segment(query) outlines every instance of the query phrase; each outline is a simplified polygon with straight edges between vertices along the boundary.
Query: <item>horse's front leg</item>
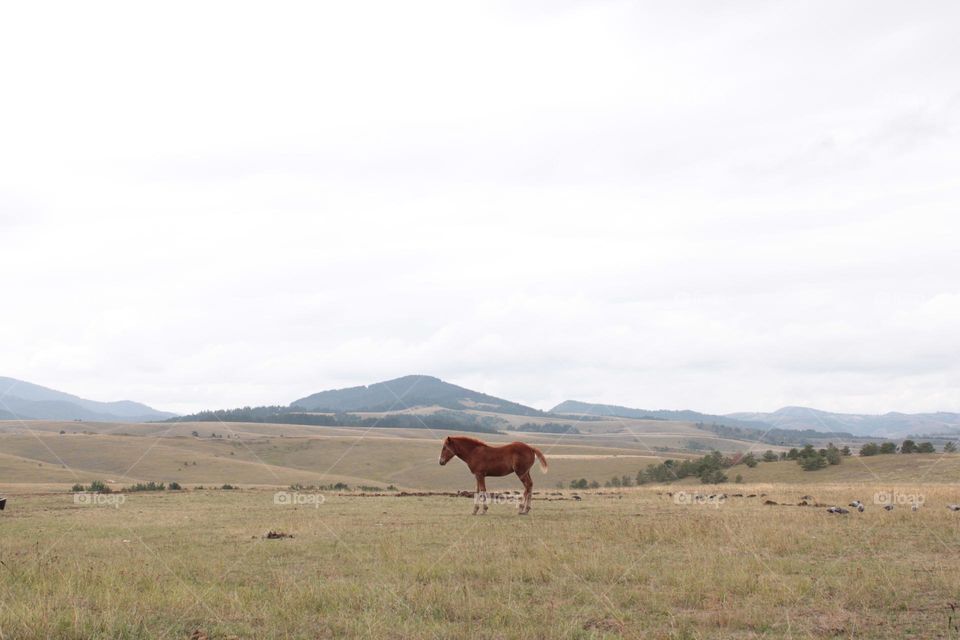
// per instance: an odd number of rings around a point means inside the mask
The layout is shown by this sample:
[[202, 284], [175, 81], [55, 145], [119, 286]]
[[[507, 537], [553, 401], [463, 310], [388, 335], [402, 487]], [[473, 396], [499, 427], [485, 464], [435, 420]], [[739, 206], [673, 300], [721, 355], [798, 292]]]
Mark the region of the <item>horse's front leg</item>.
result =
[[489, 497], [485, 483], [485, 476], [481, 476], [479, 481], [482, 498], [482, 514], [486, 515], [489, 505]]

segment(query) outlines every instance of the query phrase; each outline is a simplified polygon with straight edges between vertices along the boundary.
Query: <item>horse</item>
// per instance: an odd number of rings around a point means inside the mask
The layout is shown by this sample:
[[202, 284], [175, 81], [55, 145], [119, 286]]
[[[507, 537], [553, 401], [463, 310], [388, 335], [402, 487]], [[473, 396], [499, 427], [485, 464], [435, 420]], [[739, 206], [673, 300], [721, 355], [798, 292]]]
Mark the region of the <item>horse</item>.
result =
[[482, 515], [487, 512], [488, 506], [485, 480], [486, 476], [499, 477], [515, 473], [524, 485], [524, 494], [518, 510], [519, 515], [525, 515], [529, 513], [531, 506], [533, 482], [530, 473], [530, 469], [538, 458], [543, 474], [548, 472], [548, 464], [542, 452], [536, 448], [521, 442], [515, 442], [501, 446], [492, 446], [474, 438], [463, 436], [449, 436], [444, 439], [438, 463], [442, 466], [455, 456], [462, 459], [476, 478], [477, 487], [474, 506], [473, 515], [477, 515], [480, 506], [483, 506]]

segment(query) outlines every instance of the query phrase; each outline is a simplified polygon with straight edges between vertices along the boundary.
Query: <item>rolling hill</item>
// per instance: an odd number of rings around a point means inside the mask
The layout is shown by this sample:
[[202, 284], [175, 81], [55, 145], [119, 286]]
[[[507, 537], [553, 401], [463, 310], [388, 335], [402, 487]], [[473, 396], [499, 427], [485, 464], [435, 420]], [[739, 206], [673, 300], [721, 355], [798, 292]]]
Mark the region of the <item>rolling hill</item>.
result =
[[615, 405], [589, 403], [572, 400], [567, 400], [552, 408], [550, 412], [556, 414], [583, 416], [603, 416], [674, 421], [713, 423], [759, 430], [766, 430], [774, 425], [764, 421], [736, 418], [729, 416], [706, 414], [690, 410], [658, 410], [638, 409]]
[[319, 392], [293, 402], [290, 407], [308, 411], [325, 412], [378, 412], [397, 411], [410, 408], [435, 406], [453, 410], [476, 409], [491, 412], [513, 415], [538, 416], [543, 415], [542, 411], [520, 404], [471, 390], [445, 382], [435, 377], [423, 375], [410, 375], [392, 380], [369, 385]]
[[136, 422], [168, 419], [176, 414], [156, 410], [144, 404], [128, 401], [101, 402], [86, 399], [73, 395], [9, 377], [0, 377], [0, 419], [13, 420], [77, 420], [107, 422]]

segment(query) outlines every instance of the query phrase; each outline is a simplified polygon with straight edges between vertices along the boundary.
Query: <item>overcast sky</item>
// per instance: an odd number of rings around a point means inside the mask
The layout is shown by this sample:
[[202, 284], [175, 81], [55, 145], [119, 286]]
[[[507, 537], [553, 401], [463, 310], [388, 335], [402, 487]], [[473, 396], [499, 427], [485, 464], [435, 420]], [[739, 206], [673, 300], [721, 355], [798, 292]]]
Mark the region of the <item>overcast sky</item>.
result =
[[130, 398], [172, 411], [288, 402], [315, 391], [422, 373], [545, 409], [566, 398], [652, 408], [692, 408], [705, 411], [770, 410], [794, 403], [841, 411], [960, 410], [960, 2], [595, 2], [463, 3], [365, 3], [10, 3], [0, 15], [0, 188], [0, 373], [99, 400]]

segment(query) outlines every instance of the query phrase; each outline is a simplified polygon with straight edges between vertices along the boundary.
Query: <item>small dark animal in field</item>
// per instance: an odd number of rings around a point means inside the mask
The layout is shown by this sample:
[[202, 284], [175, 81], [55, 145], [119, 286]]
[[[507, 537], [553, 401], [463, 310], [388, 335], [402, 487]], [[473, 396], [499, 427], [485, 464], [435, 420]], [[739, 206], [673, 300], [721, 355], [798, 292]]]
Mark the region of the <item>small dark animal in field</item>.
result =
[[0, 498], [0, 511], [3, 511], [5, 508], [7, 499], [5, 498]]
[[531, 508], [533, 482], [529, 471], [537, 459], [540, 463], [541, 469], [545, 474], [548, 469], [547, 461], [540, 450], [521, 442], [515, 442], [501, 446], [491, 446], [477, 439], [464, 436], [448, 436], [443, 442], [438, 464], [444, 465], [455, 456], [462, 459], [476, 478], [477, 490], [473, 514], [476, 515], [482, 504], [484, 515], [488, 508], [487, 492], [485, 481], [486, 476], [498, 477], [516, 473], [524, 486], [524, 494], [519, 506], [519, 515], [528, 514]]
[[948, 507], [947, 508], [952, 511], [960, 511], [960, 505], [954, 504], [950, 504], [946, 506]]
[[855, 500], [848, 505], [849, 506], [854, 508], [858, 508], [862, 504], [859, 500]]
[[572, 496], [573, 500], [577, 501], [581, 501], [582, 499], [582, 497], [576, 494]]
[[767, 505], [777, 505], [779, 504], [775, 501], [771, 500], [767, 499], [769, 500], [765, 500], [764, 504]]
[[827, 508], [827, 512], [833, 514], [847, 514], [850, 512], [846, 509], [841, 507], [834, 507], [836, 506]]
[[813, 496], [807, 495], [803, 495], [805, 496], [801, 496], [801, 500], [812, 500], [814, 499]]
[[265, 539], [274, 539], [293, 538], [294, 536], [290, 534], [284, 532], [274, 531], [272, 530], [267, 532], [264, 536]]
[[892, 504], [888, 504], [883, 507], [883, 509], [887, 511], [891, 511], [894, 509], [894, 505]]
[[749, 498], [753, 498], [757, 497], [757, 494], [749, 494], [745, 497]]

